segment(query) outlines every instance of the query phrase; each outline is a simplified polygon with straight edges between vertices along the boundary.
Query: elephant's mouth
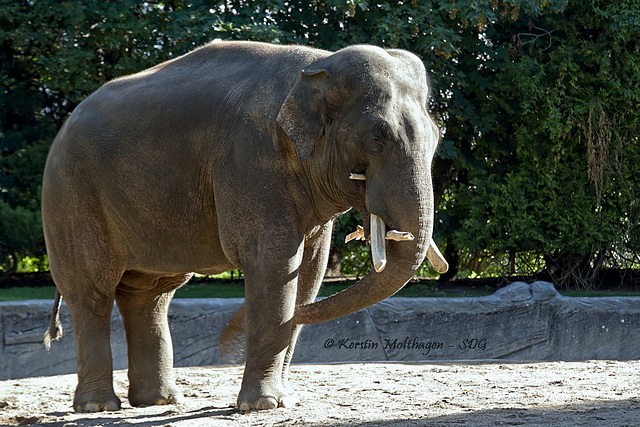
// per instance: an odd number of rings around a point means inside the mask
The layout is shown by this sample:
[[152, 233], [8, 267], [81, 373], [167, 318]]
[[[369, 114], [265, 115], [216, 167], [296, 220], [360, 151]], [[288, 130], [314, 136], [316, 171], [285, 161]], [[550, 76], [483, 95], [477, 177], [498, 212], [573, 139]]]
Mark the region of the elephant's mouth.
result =
[[[374, 213], [370, 213], [370, 240], [373, 265], [376, 272], [382, 272], [385, 268], [387, 263], [386, 250], [386, 240], [401, 241], [411, 241], [415, 240], [415, 236], [410, 232], [394, 230], [387, 231], [387, 225], [383, 219]], [[439, 273], [445, 273], [448, 269], [448, 264], [431, 237], [427, 253], [427, 257], [432, 264]], [[355, 239], [362, 240], [366, 240], [365, 230], [362, 226], [358, 226], [357, 230], [346, 236], [345, 243]], [[366, 180], [366, 175], [359, 173], [351, 173], [349, 178], [353, 180]]]
[[[370, 236], [371, 250], [374, 269], [377, 273], [383, 271], [387, 264], [386, 251], [386, 244], [385, 240], [404, 241], [411, 241], [415, 239], [414, 235], [410, 232], [405, 232], [394, 230], [386, 231], [387, 227], [384, 221], [378, 216], [374, 214], [370, 214], [370, 228], [371, 232]], [[346, 236], [345, 243], [355, 239], [362, 240], [366, 240], [365, 232], [363, 226], [358, 226], [357, 230]]]

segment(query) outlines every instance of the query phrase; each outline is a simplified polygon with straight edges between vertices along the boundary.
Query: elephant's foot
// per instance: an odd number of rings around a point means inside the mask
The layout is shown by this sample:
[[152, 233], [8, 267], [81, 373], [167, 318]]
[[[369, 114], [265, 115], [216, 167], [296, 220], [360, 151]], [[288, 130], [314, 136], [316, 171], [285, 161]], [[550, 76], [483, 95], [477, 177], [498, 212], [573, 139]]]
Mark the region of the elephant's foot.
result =
[[98, 396], [86, 394], [79, 396], [77, 392], [73, 405], [75, 412], [90, 412], [113, 411], [117, 411], [121, 409], [121, 400], [114, 394]]
[[279, 407], [288, 408], [296, 406], [300, 401], [297, 395], [283, 390], [256, 390], [254, 391], [242, 389], [238, 398], [238, 407], [240, 411], [247, 411], [255, 409], [260, 410], [275, 409]]
[[[294, 406], [300, 403], [300, 400], [298, 396], [289, 384], [288, 379], [287, 380], [283, 380], [283, 386], [287, 393], [289, 397], [289, 403], [292, 403], [291, 406]], [[290, 406], [286, 406], [284, 407], [288, 407]]]
[[297, 405], [300, 403], [300, 399], [297, 394], [293, 393], [292, 393], [290, 394], [289, 395], [286, 403], [287, 404], [282, 407], [292, 407]]
[[129, 391], [129, 402], [133, 407], [145, 406], [179, 404], [184, 402], [184, 396], [176, 387], [166, 387], [151, 389], [142, 389], [131, 387]]
[[299, 402], [297, 395], [290, 395], [278, 398], [277, 400], [276, 397], [264, 396], [255, 401], [246, 400], [238, 401], [238, 407], [240, 411], [249, 411], [254, 409], [259, 410], [277, 409], [278, 407], [289, 408], [296, 406]]

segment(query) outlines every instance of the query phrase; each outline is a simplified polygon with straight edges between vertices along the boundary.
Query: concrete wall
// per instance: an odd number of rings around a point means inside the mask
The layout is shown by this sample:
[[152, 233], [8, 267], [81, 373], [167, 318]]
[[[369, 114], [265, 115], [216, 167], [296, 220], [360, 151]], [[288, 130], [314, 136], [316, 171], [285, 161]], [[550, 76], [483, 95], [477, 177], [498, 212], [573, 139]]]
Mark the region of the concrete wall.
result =
[[[294, 363], [315, 363], [369, 361], [410, 361], [477, 360], [497, 359], [511, 361], [535, 361], [607, 359], [625, 360], [640, 359], [640, 297], [576, 298], [563, 297], [547, 282], [528, 283], [516, 282], [485, 298], [392, 298], [341, 319], [305, 327], [297, 346]], [[65, 336], [47, 352], [42, 345], [42, 338], [48, 324], [53, 301], [0, 302], [0, 380], [25, 377], [71, 373], [76, 371], [75, 349], [71, 322], [67, 307], [63, 304], [61, 315]], [[217, 340], [228, 319], [243, 303], [243, 299], [178, 299], [171, 302], [170, 323], [173, 337], [175, 366], [194, 366], [228, 364], [230, 360], [222, 358], [216, 347]], [[111, 325], [112, 349], [115, 369], [125, 369], [127, 365], [125, 338], [119, 313], [114, 309]]]

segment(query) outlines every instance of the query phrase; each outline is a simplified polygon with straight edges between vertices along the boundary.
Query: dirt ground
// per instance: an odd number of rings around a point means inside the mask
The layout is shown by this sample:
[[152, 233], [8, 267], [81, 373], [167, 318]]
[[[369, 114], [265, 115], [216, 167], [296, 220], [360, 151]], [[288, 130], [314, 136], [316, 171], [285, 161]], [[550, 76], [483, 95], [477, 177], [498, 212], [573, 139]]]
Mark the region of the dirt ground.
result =
[[291, 383], [298, 391], [302, 402], [296, 408], [244, 413], [235, 410], [234, 405], [242, 374], [242, 366], [220, 367], [178, 368], [178, 381], [186, 397], [184, 404], [179, 405], [132, 408], [126, 400], [126, 371], [116, 371], [115, 376], [116, 393], [124, 400], [121, 411], [92, 414], [72, 412], [71, 403], [76, 380], [75, 375], [0, 381], [0, 425], [81, 426], [219, 426], [226, 425], [255, 426], [291, 425], [430, 426], [455, 425], [474, 426], [507, 425], [546, 426], [640, 426], [640, 361], [590, 361], [577, 363], [570, 362], [508, 364], [492, 363], [453, 364], [449, 363], [421, 364], [380, 363], [327, 365], [297, 365], [292, 368]]

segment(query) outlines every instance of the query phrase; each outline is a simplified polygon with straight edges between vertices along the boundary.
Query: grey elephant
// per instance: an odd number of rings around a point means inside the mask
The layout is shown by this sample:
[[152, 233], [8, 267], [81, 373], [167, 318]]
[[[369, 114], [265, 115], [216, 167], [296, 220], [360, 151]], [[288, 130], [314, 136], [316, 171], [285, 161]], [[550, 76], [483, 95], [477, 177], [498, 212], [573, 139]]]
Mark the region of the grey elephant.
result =
[[[133, 406], [176, 403], [183, 398], [175, 383], [167, 310], [175, 290], [187, 282], [193, 273], [214, 274], [241, 268], [245, 276], [246, 366], [237, 404], [241, 410], [294, 406], [298, 399], [287, 383], [288, 370], [301, 325], [344, 316], [387, 298], [404, 286], [427, 255], [437, 269], [446, 270], [446, 263], [432, 241], [434, 210], [430, 167], [438, 141], [438, 129], [428, 114], [429, 86], [424, 66], [417, 57], [405, 51], [355, 45], [333, 53], [301, 46], [280, 46], [248, 42], [215, 42], [139, 73], [111, 81], [84, 100], [68, 118], [53, 143], [46, 163], [42, 193], [42, 216], [51, 272], [59, 294], [45, 342], [60, 338], [56, 312], [62, 295], [71, 312], [77, 349], [78, 381], [73, 404], [76, 411], [118, 410], [121, 404], [113, 389], [110, 344], [110, 314], [115, 300], [123, 319], [128, 345], [129, 401]], [[375, 269], [356, 284], [336, 295], [314, 302], [326, 268], [333, 220], [352, 207], [362, 213], [364, 228], [357, 237], [371, 239]]]

